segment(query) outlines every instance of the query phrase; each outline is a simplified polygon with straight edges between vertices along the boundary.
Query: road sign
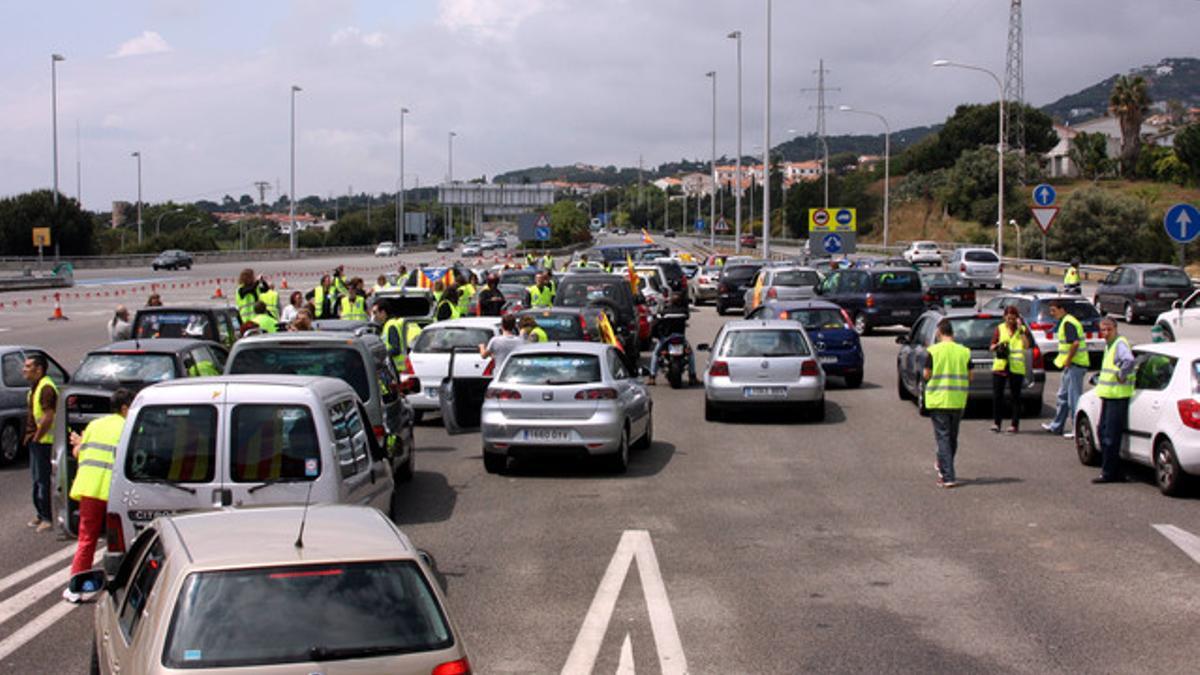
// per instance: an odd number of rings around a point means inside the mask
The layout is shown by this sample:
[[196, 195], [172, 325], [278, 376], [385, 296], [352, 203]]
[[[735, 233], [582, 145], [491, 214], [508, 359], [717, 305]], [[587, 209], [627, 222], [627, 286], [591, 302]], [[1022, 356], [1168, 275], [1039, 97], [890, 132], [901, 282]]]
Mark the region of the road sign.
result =
[[1044, 234], [1047, 233], [1059, 212], [1059, 207], [1050, 206], [1048, 207], [1035, 207], [1031, 208], [1031, 212], [1036, 222]]
[[829, 222], [829, 212], [824, 209], [810, 209], [810, 228], [814, 225], [818, 227], [825, 227]]
[[549, 241], [551, 234], [551, 229], [547, 226], [535, 226], [534, 231], [534, 239], [540, 241]]
[[704, 219], [697, 219], [694, 223], [694, 227], [696, 231], [703, 231], [706, 227], [706, 223]]
[[851, 209], [839, 209], [835, 217], [836, 222], [843, 227], [849, 227], [853, 225], [855, 221], [855, 215]]
[[1044, 207], [1048, 207], [1054, 204], [1056, 200], [1056, 191], [1051, 185], [1043, 183], [1035, 187], [1032, 192], [1033, 201], [1037, 206]]
[[822, 240], [823, 249], [826, 253], [835, 254], [842, 252], [843, 248], [843, 241], [841, 236], [835, 233], [831, 233], [824, 236]]
[[730, 229], [724, 217], [720, 217], [717, 222], [715, 230], [723, 232]]
[[1164, 226], [1168, 235], [1177, 242], [1183, 244], [1189, 243], [1200, 234], [1200, 210], [1190, 204], [1181, 203], [1173, 206], [1168, 210], [1164, 218]]
[[49, 227], [34, 227], [32, 230], [32, 234], [33, 246], [38, 247], [47, 247], [51, 245], [51, 236]]
[[856, 208], [837, 207], [828, 209], [816, 208], [809, 210], [809, 226], [810, 232], [822, 233], [827, 232], [839, 232], [844, 233], [857, 232], [857, 223]]

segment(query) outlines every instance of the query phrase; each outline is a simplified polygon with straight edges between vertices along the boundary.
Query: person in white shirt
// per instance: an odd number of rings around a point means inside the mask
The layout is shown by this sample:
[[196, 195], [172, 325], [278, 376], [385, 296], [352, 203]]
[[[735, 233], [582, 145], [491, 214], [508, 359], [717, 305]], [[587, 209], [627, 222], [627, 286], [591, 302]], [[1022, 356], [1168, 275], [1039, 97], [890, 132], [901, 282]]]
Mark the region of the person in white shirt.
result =
[[299, 311], [304, 306], [304, 296], [298, 289], [290, 295], [288, 304], [283, 308], [280, 318], [281, 323], [287, 324], [295, 319]]

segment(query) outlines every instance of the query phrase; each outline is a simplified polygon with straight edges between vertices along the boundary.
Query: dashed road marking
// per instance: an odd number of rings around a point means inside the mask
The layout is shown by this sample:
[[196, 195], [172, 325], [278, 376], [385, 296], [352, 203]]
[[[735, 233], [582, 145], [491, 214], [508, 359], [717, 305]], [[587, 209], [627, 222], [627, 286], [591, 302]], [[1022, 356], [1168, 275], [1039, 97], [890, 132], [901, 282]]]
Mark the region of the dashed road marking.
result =
[[1152, 527], [1183, 551], [1187, 555], [1196, 563], [1200, 564], [1200, 538], [1187, 531], [1173, 525], [1167, 524], [1153, 524]]
[[0, 594], [10, 587], [36, 574], [46, 568], [60, 561], [71, 557], [76, 549], [76, 544], [71, 544], [17, 571], [12, 573], [0, 580]]

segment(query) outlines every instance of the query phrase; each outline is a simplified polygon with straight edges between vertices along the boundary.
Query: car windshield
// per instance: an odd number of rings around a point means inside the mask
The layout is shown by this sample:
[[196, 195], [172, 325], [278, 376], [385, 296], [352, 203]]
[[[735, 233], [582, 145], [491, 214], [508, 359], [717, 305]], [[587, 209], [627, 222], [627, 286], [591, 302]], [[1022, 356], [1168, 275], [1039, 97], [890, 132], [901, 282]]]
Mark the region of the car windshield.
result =
[[151, 405], [142, 407], [135, 420], [126, 455], [124, 473], [131, 481], [212, 482], [215, 471], [216, 408], [210, 405]]
[[960, 282], [959, 276], [955, 273], [930, 273], [921, 275], [922, 279], [930, 286], [957, 286]]
[[974, 317], [965, 317], [952, 319], [954, 338], [957, 343], [974, 350], [989, 349], [994, 330], [1004, 320], [998, 316], [988, 318]]
[[986, 251], [981, 250], [977, 251], [968, 251], [964, 253], [964, 260], [968, 262], [995, 263], [1000, 261], [997, 256], [993, 251]]
[[1185, 288], [1190, 289], [1193, 285], [1190, 279], [1184, 271], [1177, 269], [1153, 269], [1144, 271], [1143, 278], [1144, 286], [1158, 288]]
[[779, 318], [788, 319], [799, 322], [805, 329], [810, 330], [843, 329], [848, 327], [841, 310], [832, 308], [820, 308], [818, 309], [798, 309], [781, 312]]
[[466, 348], [477, 351], [479, 344], [487, 344], [494, 334], [492, 330], [486, 328], [466, 327], [439, 327], [433, 326], [422, 331], [412, 347], [413, 353], [449, 353], [456, 348]]
[[735, 330], [727, 334], [722, 343], [719, 356], [730, 358], [773, 358], [806, 356], [810, 354], [807, 342], [799, 330], [773, 329], [756, 329], [754, 330]]
[[873, 290], [880, 291], [903, 292], [907, 291], [920, 292], [921, 288], [920, 277], [918, 273], [905, 271], [884, 271], [871, 273], [871, 285]]
[[302, 347], [262, 346], [246, 348], [236, 352], [228, 366], [228, 374], [287, 374], [331, 377], [341, 379], [352, 387], [361, 400], [367, 401], [372, 397], [363, 357], [358, 351], [348, 346]]
[[234, 482], [251, 482], [275, 480], [313, 481], [321, 474], [321, 462], [316, 430], [311, 412], [306, 406], [274, 404], [243, 404], [234, 408], [230, 436], [230, 476]]
[[163, 381], [175, 378], [175, 365], [174, 358], [167, 354], [109, 352], [89, 354], [81, 364], [73, 376], [71, 383], [97, 385], [132, 384], [143, 384]]
[[574, 354], [544, 353], [526, 354], [514, 353], [507, 358], [499, 382], [514, 384], [583, 384], [601, 381], [601, 371], [598, 357], [590, 354]]
[[162, 658], [165, 667], [177, 669], [252, 666], [373, 657], [445, 649], [454, 644], [447, 622], [419, 565], [411, 561], [373, 561], [317, 565], [301, 565], [191, 573], [186, 579], [176, 602]]
[[151, 312], [138, 314], [133, 333], [135, 337], [143, 339], [158, 338], [202, 338], [206, 336], [209, 330], [210, 320], [206, 314], [191, 312]]
[[[1094, 305], [1084, 300], [1073, 300], [1061, 299], [1057, 301], [1062, 304], [1067, 313], [1082, 321], [1089, 321], [1101, 318], [1100, 314]], [[1050, 305], [1047, 301], [1040, 304], [1037, 320], [1041, 322], [1056, 322], [1050, 312]], [[1028, 307], [1019, 307], [1023, 313], [1028, 312]]]
[[533, 316], [539, 327], [545, 331], [550, 341], [569, 340], [583, 340], [584, 333], [579, 316], [567, 314], [534, 314]]
[[795, 287], [814, 286], [820, 282], [819, 276], [815, 271], [801, 270], [788, 270], [776, 272], [771, 279], [771, 285], [776, 286]]
[[564, 281], [560, 286], [555, 299], [555, 304], [567, 307], [576, 307], [585, 306], [596, 300], [609, 300], [618, 303], [625, 299], [622, 290], [629, 288], [627, 279], [614, 279], [579, 281]]

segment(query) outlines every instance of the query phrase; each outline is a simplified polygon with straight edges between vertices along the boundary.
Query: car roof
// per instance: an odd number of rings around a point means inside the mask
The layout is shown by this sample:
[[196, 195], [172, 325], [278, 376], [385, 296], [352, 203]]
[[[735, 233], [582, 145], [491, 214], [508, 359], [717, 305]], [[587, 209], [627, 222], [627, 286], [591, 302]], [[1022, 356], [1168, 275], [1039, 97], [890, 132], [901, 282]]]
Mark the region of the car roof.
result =
[[[245, 375], [224, 375], [208, 377], [197, 377], [163, 381], [141, 390], [138, 396], [139, 401], [151, 401], [161, 403], [179, 402], [188, 391], [210, 392], [214, 386], [221, 386], [271, 388], [276, 396], [288, 391], [297, 392], [304, 390], [315, 391], [320, 398], [354, 392], [350, 385], [341, 379], [321, 376], [266, 374], [247, 374]], [[204, 394], [211, 398], [211, 394]]]
[[601, 308], [597, 306], [550, 306], [548, 307], [539, 307], [527, 308], [517, 312], [517, 316], [523, 316], [528, 315], [532, 316], [541, 315], [561, 314], [568, 315], [576, 315], [581, 314], [587, 311], [600, 312]]
[[1174, 342], [1147, 343], [1133, 346], [1135, 350], [1140, 351], [1156, 353], [1182, 359], [1200, 359], [1200, 340], [1194, 339], [1187, 339]]
[[1126, 268], [1130, 268], [1138, 270], [1165, 269], [1182, 270], [1177, 266], [1168, 264], [1156, 263], [1131, 263], [1119, 265], [1121, 267]]
[[316, 343], [339, 344], [353, 344], [361, 337], [347, 332], [339, 331], [322, 332], [318, 331], [286, 331], [288, 332], [261, 333], [243, 337], [234, 345], [255, 345], [265, 343]]
[[561, 352], [603, 355], [612, 347], [606, 343], [598, 342], [570, 341], [556, 342], [550, 342], [528, 343], [517, 347], [512, 353], [528, 354], [533, 353], [557, 353]]
[[448, 320], [438, 321], [427, 326], [425, 330], [441, 328], [467, 327], [470, 328], [478, 327], [483, 328], [494, 328], [500, 326], [500, 317], [486, 316], [488, 317], [466, 317]]
[[[161, 529], [176, 536], [193, 567], [241, 567], [341, 561], [415, 559], [418, 553], [404, 535], [391, 524], [382, 513], [373, 508], [340, 504], [311, 504], [306, 509], [301, 505], [219, 509], [166, 517]], [[296, 542], [302, 519], [304, 523], [303, 548], [297, 548]], [[254, 541], [254, 546], [245, 546], [245, 541]]]
[[761, 305], [771, 307], [781, 311], [787, 311], [801, 309], [828, 309], [841, 310], [840, 306], [829, 301], [808, 299], [810, 300], [769, 300]]
[[799, 265], [789, 263], [770, 267], [771, 272], [798, 271], [803, 271], [818, 272], [815, 268]]
[[179, 304], [177, 305], [167, 305], [151, 307], [141, 307], [137, 308], [137, 314], [148, 313], [185, 312], [206, 312], [211, 311], [234, 310], [235, 308], [230, 305], [211, 305], [189, 304]]
[[736, 320], [725, 323], [723, 330], [724, 332], [748, 330], [760, 330], [777, 329], [798, 330], [800, 325], [791, 320], [775, 319], [768, 320], [764, 319], [756, 319], [752, 320]]
[[1002, 318], [1002, 313], [995, 311], [983, 311], [968, 307], [962, 308], [949, 308], [944, 310], [932, 310], [925, 314], [933, 314], [941, 317], [953, 319], [974, 318], [994, 318], [998, 319]]
[[211, 346], [217, 344], [211, 341], [193, 338], [150, 338], [137, 340], [130, 339], [111, 343], [89, 351], [89, 354], [108, 353], [119, 351], [141, 351], [149, 353], [176, 353], [202, 345]]

